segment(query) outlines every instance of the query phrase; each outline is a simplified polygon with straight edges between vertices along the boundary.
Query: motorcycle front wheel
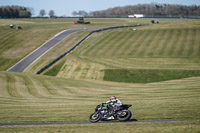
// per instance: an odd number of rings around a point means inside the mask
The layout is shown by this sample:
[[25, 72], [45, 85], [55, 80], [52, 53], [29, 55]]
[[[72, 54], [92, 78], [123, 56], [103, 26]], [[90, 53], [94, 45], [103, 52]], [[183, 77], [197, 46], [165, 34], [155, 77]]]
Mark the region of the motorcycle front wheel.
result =
[[101, 114], [99, 113], [94, 112], [94, 113], [91, 114], [89, 118], [89, 121], [92, 123], [98, 122], [101, 118]]
[[121, 115], [117, 115], [117, 119], [122, 122], [127, 121], [131, 118], [132, 114], [129, 110], [124, 110], [119, 114]]

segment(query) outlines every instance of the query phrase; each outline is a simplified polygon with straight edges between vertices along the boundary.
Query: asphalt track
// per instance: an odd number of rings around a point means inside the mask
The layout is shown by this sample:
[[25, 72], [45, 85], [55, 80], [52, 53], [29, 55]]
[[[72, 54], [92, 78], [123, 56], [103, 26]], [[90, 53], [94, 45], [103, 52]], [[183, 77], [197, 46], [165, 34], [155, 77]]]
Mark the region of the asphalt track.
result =
[[[20, 126], [25, 125], [57, 125], [72, 124], [93, 124], [95, 123], [85, 122], [49, 122], [45, 123], [0, 123], [0, 126], [15, 126], [20, 125], [18, 126], [22, 125]], [[138, 120], [140, 121], [133, 119], [131, 120], [126, 122], [112, 121], [108, 121], [104, 122], [106, 121], [98, 122], [99, 123], [106, 123], [104, 124], [113, 123], [140, 123], [147, 122], [145, 123], [152, 122], [150, 123], [155, 122], [171, 122], [186, 121], [200, 121], [200, 119], [186, 119], [170, 120]]]
[[[38, 48], [25, 57], [16, 64], [7, 70], [7, 71], [16, 72], [21, 72], [25, 71], [28, 67], [36, 61], [43, 55], [51, 49], [57, 44], [63, 40], [63, 39], [76, 32], [86, 30], [86, 28], [78, 28], [76, 29], [71, 29], [65, 30], [57, 34], [53, 37]], [[91, 30], [98, 29], [101, 27], [89, 27], [91, 28], [87, 28], [87, 30]]]

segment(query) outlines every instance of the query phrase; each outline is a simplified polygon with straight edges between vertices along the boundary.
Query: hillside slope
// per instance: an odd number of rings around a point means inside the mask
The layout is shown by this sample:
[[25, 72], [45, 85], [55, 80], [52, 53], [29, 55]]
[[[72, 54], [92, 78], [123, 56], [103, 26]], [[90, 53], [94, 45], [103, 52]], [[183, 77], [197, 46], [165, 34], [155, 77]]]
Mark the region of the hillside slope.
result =
[[200, 118], [199, 112], [200, 106], [199, 107], [200, 100], [199, 96], [200, 90], [199, 88], [200, 84], [200, 79], [199, 77], [168, 81], [156, 83], [142, 84], [132, 84], [108, 82], [92, 80], [77, 80], [44, 76], [6, 72], [0, 72], [0, 82], [1, 86], [0, 91], [0, 123], [33, 122], [67, 122], [88, 121], [88, 116], [93, 112], [96, 105], [102, 102], [107, 101], [110, 96], [113, 95], [117, 96], [124, 103], [131, 104], [134, 106], [130, 109], [133, 113], [133, 118], [140, 120], [178, 119], [193, 119]]
[[[198, 73], [200, 66], [200, 38], [199, 40], [200, 31], [199, 20], [184, 21], [180, 21], [163, 19], [161, 24], [157, 25], [150, 25], [138, 27], [135, 31], [131, 28], [115, 29], [101, 32], [93, 34], [92, 36], [85, 41], [76, 49], [66, 57], [65, 57], [56, 64], [46, 70], [43, 74], [48, 75], [77, 79], [91, 79], [102, 80], [106, 78], [104, 76], [108, 69], [116, 69], [115, 71], [130, 71], [127, 75], [132, 75], [131, 72], [134, 71], [142, 71], [144, 70], [148, 73], [152, 73], [157, 70], [161, 76], [165, 73], [159, 71], [172, 71], [172, 74], [178, 75], [177, 71], [181, 71], [185, 73], [192, 70]], [[129, 78], [136, 78], [140, 75], [136, 75]], [[55, 72], [54, 75], [50, 73], [54, 71]], [[173, 75], [171, 79], [176, 79]], [[115, 81], [115, 79], [110, 79], [111, 81]], [[191, 73], [189, 77], [194, 75]], [[118, 75], [114, 77], [121, 77]], [[183, 76], [179, 78], [186, 78]], [[159, 79], [154, 81], [160, 81]], [[148, 20], [145, 19], [144, 22]]]

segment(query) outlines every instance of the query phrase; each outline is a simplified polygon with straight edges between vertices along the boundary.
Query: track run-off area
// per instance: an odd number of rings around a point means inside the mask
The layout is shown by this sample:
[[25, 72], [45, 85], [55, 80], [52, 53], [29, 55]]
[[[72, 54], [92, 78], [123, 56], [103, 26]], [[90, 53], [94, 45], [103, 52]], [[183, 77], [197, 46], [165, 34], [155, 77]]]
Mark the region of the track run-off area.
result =
[[[0, 126], [10, 126], [25, 125], [57, 125], [72, 124], [93, 124], [95, 123], [85, 122], [45, 122], [47, 123], [43, 122], [45, 123], [0, 123]], [[152, 122], [150, 123], [157, 122], [170, 122], [185, 121], [200, 121], [200, 119], [185, 119], [169, 120], [136, 120], [134, 119], [126, 122], [112, 121], [108, 121], [96, 122], [99, 123], [106, 123], [104, 124], [109, 123], [135, 123], [148, 122], [146, 123]]]

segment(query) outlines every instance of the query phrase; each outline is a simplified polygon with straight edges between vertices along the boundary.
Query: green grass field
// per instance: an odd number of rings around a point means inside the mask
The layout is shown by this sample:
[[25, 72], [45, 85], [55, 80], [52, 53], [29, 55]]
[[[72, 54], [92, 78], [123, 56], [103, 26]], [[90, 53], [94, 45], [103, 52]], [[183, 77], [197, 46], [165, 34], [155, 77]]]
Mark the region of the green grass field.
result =
[[[109, 69], [123, 70], [126, 71], [128, 70], [133, 71], [140, 69], [144, 69], [150, 73], [154, 73], [151, 71], [160, 71], [161, 68], [164, 71], [168, 71], [167, 70], [176, 72], [178, 70], [186, 71], [190, 70], [199, 71], [200, 66], [200, 62], [199, 58], [200, 54], [200, 38], [199, 40], [200, 29], [199, 20], [175, 22], [177, 21], [163, 21], [160, 25], [149, 25], [136, 28], [136, 31], [131, 28], [116, 29], [95, 33], [70, 55], [61, 60], [60, 62], [65, 62], [58, 72], [56, 76], [77, 79], [94, 79], [101, 80], [106, 79], [110, 81], [114, 81], [114, 79], [110, 79], [104, 78], [104, 70]], [[135, 77], [128, 77], [131, 78], [139, 77], [141, 76], [136, 74]], [[42, 60], [37, 63], [41, 63], [44, 61]], [[146, 21], [142, 22], [146, 24]], [[193, 75], [192, 73], [188, 75]], [[47, 75], [51, 75], [50, 73]], [[181, 78], [185, 78], [184, 76]], [[170, 79], [174, 79], [173, 77]]]
[[104, 78], [104, 80], [118, 82], [136, 83], [148, 83], [164, 81], [171, 80], [181, 79], [183, 78], [196, 77], [200, 76], [200, 71], [190, 70], [152, 70], [138, 69], [140, 70], [135, 69], [131, 70], [125, 69], [107, 69], [103, 72], [105, 73]]
[[3, 132], [19, 132], [38, 133], [43, 133], [50, 132], [57, 133], [67, 133], [65, 132], [72, 133], [79, 133], [77, 132], [86, 133], [91, 132], [100, 133], [105, 132], [103, 133], [117, 132], [121, 133], [125, 132], [130, 133], [134, 132], [135, 133], [152, 133], [157, 132], [172, 133], [176, 132], [177, 133], [188, 133], [192, 131], [194, 133], [198, 133], [199, 131], [199, 121], [191, 121], [189, 122], [167, 122], [161, 123], [163, 122], [153, 123], [117, 123], [111, 124], [107, 123], [101, 124], [94, 124], [66, 125], [53, 125], [33, 126], [8, 126], [0, 127], [2, 133]]
[[[129, 28], [110, 30], [96, 33], [91, 36], [69, 55], [63, 58], [40, 75], [35, 75], [35, 72], [48, 63], [70, 48], [85, 36], [89, 31], [78, 32], [69, 36], [43, 56], [38, 60], [23, 73], [3, 72], [8, 68], [61, 30], [73, 28], [83, 27], [87, 25], [72, 25], [73, 19], [19, 19], [14, 20], [0, 20], [0, 45], [5, 47], [0, 48], [0, 66], [2, 71], [0, 71], [0, 123], [49, 122], [87, 122], [89, 115], [93, 112], [96, 105], [108, 100], [110, 96], [115, 95], [124, 103], [134, 105], [130, 109], [133, 114], [132, 119], [143, 120], [166, 120], [189, 119], [200, 119], [200, 78], [199, 74], [200, 68], [200, 41], [199, 37], [200, 33], [200, 25], [199, 20], [191, 20], [179, 21], [172, 19], [160, 19], [160, 25], [148, 25], [139, 27], [135, 30]], [[184, 132], [200, 132], [200, 120], [189, 121], [145, 123], [129, 123], [91, 124], [24, 126], [0, 126], [0, 132], [109, 132], [114, 131], [119, 133], [124, 132], [173, 132], [181, 133]], [[86, 26], [111, 26], [137, 24], [149, 24], [151, 19], [88, 19], [93, 23]], [[9, 29], [9, 23], [18, 24], [24, 29], [18, 31]]]
[[[95, 106], [101, 102], [108, 100], [110, 95], [116, 95], [124, 103], [132, 104], [134, 106], [130, 109], [133, 114], [133, 119], [142, 120], [151, 120], [174, 119], [195, 119], [200, 118], [199, 109], [200, 109], [199, 102], [200, 104], [199, 92], [200, 94], [200, 77], [195, 77], [178, 80], [144, 84], [137, 84], [117, 83], [101, 81], [85, 80], [77, 80], [44, 76], [38, 76], [29, 74], [25, 74], [5, 72], [0, 72], [0, 82], [1, 86], [0, 99], [0, 104], [1, 108], [0, 113], [0, 123], [33, 122], [71, 122], [88, 121], [88, 117], [94, 110]], [[199, 122], [199, 121], [189, 122], [172, 122], [173, 126], [169, 123], [160, 123], [158, 127], [155, 126], [151, 127], [152, 123], [133, 123], [121, 124], [119, 132], [129, 124], [128, 130], [133, 131], [136, 125], [139, 133], [139, 129], [144, 127], [143, 131], [151, 130], [153, 131], [160, 130], [168, 125], [167, 131], [180, 130], [179, 132], [185, 130], [184, 127], [195, 127], [187, 131], [197, 131]], [[93, 131], [100, 129], [99, 125], [104, 128], [108, 125], [95, 124], [93, 125], [65, 125], [67, 126], [61, 125], [61, 131], [64, 131], [67, 127], [71, 128], [67, 130], [73, 131], [77, 127], [77, 131], [85, 130], [86, 132]], [[0, 126], [4, 131], [20, 130], [25, 131], [34, 129], [38, 126]], [[35, 131], [43, 131], [45, 130], [54, 131], [60, 127], [58, 124], [54, 126], [41, 126]], [[115, 124], [110, 124], [114, 127], [118, 125]], [[93, 130], [88, 127], [96, 128]]]

